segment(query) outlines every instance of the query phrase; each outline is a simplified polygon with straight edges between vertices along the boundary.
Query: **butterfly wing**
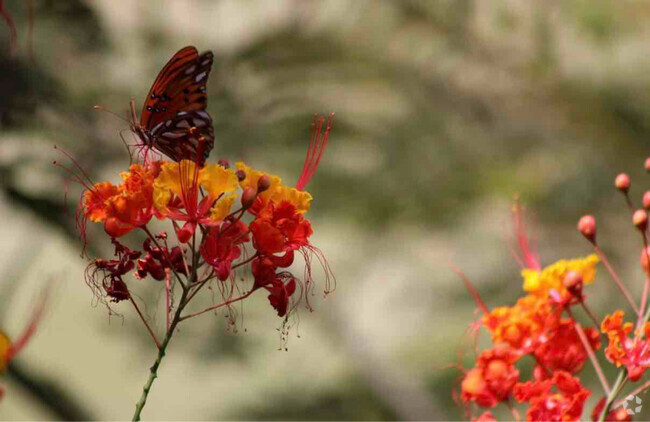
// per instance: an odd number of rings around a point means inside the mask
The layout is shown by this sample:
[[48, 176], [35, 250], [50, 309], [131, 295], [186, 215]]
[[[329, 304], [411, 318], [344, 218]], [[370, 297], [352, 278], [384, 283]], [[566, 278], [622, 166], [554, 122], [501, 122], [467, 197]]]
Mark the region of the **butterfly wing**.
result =
[[[213, 54], [209, 51], [199, 55], [195, 47], [189, 46], [178, 51], [161, 70], [150, 90], [144, 105], [140, 118], [140, 126], [151, 134], [152, 146], [177, 161], [184, 159], [196, 160], [199, 142], [202, 142], [202, 155], [206, 158], [214, 144], [214, 136], [211, 119], [205, 110], [207, 106], [206, 85], [213, 61]], [[194, 126], [193, 133], [189, 131]]]
[[178, 113], [170, 119], [159, 123], [153, 127], [150, 133], [154, 141], [155, 148], [175, 161], [179, 161], [183, 159], [189, 159], [198, 163], [202, 166], [207, 158], [214, 144], [214, 137], [212, 121], [209, 115], [206, 111], [200, 110], [201, 111], [181, 112]]

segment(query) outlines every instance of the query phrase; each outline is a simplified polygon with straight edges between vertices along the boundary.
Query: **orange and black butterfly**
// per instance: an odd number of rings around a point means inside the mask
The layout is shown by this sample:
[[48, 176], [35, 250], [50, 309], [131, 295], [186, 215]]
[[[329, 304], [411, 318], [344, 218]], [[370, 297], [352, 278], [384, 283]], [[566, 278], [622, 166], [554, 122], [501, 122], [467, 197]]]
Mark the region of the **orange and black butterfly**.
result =
[[195, 47], [187, 46], [176, 53], [161, 70], [154, 82], [146, 99], [138, 122], [135, 112], [135, 105], [133, 99], [131, 103], [133, 121], [132, 129], [141, 140], [144, 148], [153, 148], [176, 161], [188, 159], [203, 165], [214, 145], [214, 133], [211, 118], [206, 110], [207, 104], [206, 85], [213, 61], [213, 55], [210, 50], [199, 55]]

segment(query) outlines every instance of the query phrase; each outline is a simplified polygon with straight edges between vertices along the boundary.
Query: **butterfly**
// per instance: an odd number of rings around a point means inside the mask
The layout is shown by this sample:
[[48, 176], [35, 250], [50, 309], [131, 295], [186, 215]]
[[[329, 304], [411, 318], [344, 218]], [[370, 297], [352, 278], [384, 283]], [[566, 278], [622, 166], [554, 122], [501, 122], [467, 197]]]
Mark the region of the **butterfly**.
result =
[[214, 133], [211, 118], [206, 110], [207, 103], [206, 85], [214, 57], [210, 50], [199, 55], [195, 47], [186, 46], [173, 55], [157, 76], [144, 103], [139, 122], [135, 113], [135, 101], [131, 100], [132, 129], [142, 142], [144, 147], [153, 148], [176, 161], [187, 159], [194, 161], [203, 166], [214, 144]]

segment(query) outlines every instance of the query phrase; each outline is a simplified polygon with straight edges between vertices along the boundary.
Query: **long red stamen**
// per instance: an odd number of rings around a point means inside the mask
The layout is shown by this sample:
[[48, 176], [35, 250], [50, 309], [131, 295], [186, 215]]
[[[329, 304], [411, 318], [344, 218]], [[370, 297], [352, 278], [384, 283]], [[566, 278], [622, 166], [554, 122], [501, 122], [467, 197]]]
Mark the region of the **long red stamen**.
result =
[[461, 279], [469, 293], [475, 301], [479, 309], [486, 315], [490, 313], [489, 309], [487, 307], [480, 297], [480, 296], [472, 284], [463, 272], [458, 268], [450, 264], [447, 264]]
[[308, 148], [301, 174], [295, 188], [299, 190], [303, 190], [312, 178], [316, 171], [325, 149], [333, 121], [334, 113], [332, 113], [327, 119], [325, 130], [323, 134], [323, 126], [325, 123], [325, 117], [321, 116], [315, 115], [312, 125], [312, 129]]
[[523, 262], [524, 267], [530, 269], [539, 271], [541, 268], [540, 259], [534, 247], [531, 243], [526, 231], [524, 210], [519, 201], [516, 201], [512, 211], [514, 220], [517, 242], [522, 255], [522, 258], [517, 257], [519, 262]]
[[6, 359], [10, 360], [22, 350], [35, 332], [44, 310], [45, 304], [49, 296], [50, 288], [49, 285], [43, 294], [30, 322], [24, 331], [15, 342], [11, 344], [7, 352]]

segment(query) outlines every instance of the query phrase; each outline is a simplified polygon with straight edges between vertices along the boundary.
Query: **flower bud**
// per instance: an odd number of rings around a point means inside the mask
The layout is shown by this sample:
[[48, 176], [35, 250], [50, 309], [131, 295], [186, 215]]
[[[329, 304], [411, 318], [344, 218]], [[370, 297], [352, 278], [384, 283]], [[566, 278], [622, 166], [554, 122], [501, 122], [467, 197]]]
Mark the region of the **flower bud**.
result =
[[630, 187], [631, 183], [630, 178], [627, 174], [623, 173], [621, 173], [616, 177], [615, 181], [615, 185], [617, 189], [624, 193], [627, 193]]
[[584, 215], [579, 221], [577, 227], [584, 237], [592, 243], [595, 243], [596, 235], [596, 222], [595, 218], [591, 215]]
[[583, 278], [581, 274], [577, 272], [573, 271], [569, 271], [564, 277], [563, 284], [572, 295], [577, 297], [581, 297], [582, 293], [583, 282]]
[[643, 205], [646, 210], [650, 209], [650, 191], [646, 191], [644, 195], [643, 196], [642, 201]]
[[241, 170], [237, 170], [235, 174], [240, 182], [246, 179], [246, 173], [245, 171], [240, 169]]
[[628, 371], [628, 376], [630, 380], [630, 381], [635, 382], [639, 380], [643, 375], [645, 368], [638, 366], [637, 366]]
[[633, 224], [642, 232], [646, 230], [648, 223], [648, 218], [647, 213], [645, 210], [639, 209], [634, 212], [633, 217]]
[[258, 183], [258, 193], [261, 193], [265, 191], [270, 188], [271, 182], [271, 181], [268, 175], [264, 175], [259, 178]]
[[250, 208], [253, 204], [257, 196], [257, 191], [253, 188], [248, 188], [244, 190], [244, 191], [241, 198], [241, 203], [243, 208], [246, 209]]
[[648, 273], [650, 270], [650, 264], [649, 260], [650, 254], [650, 246], [646, 247], [648, 248], [643, 248], [641, 252], [640, 259], [640, 263], [645, 272]]
[[218, 164], [223, 167], [227, 169], [230, 168], [230, 164], [228, 160], [224, 158], [222, 158], [218, 160]]
[[650, 157], [646, 158], [644, 165], [645, 169], [650, 172]]

